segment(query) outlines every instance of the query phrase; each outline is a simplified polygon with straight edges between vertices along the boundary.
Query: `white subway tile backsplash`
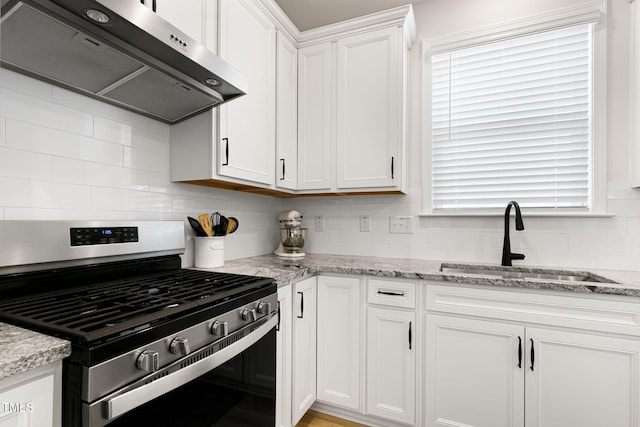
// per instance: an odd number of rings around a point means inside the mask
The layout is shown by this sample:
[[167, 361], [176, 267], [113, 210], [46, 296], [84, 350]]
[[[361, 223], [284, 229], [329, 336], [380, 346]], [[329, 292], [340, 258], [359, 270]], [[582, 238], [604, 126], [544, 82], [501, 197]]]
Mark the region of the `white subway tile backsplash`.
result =
[[2, 148], [0, 145], [0, 176], [11, 178], [33, 179], [43, 181], [50, 181], [52, 177], [52, 157], [48, 155], [8, 148]]
[[164, 154], [159, 154], [155, 152], [145, 150], [141, 150], [134, 148], [125, 146], [123, 149], [124, 151], [124, 158], [123, 165], [128, 168], [153, 172], [160, 173], [168, 171], [170, 159], [168, 153]]
[[121, 145], [102, 141], [83, 135], [13, 120], [6, 120], [6, 146], [18, 149], [70, 158], [119, 166], [123, 165], [123, 149]]
[[6, 142], [5, 134], [6, 124], [5, 126], [6, 120], [2, 117], [0, 117], [0, 147], [4, 146], [6, 145], [5, 140]]
[[100, 117], [96, 117], [95, 122], [94, 136], [99, 139], [120, 144], [126, 146], [153, 152], [160, 154], [168, 155], [170, 150], [170, 134], [168, 125], [164, 125], [164, 127], [153, 130], [142, 128]]
[[91, 136], [93, 132], [93, 115], [73, 109], [48, 101], [11, 90], [7, 89], [4, 84], [0, 83], [0, 115], [6, 118], [29, 123], [60, 130], [80, 135]]
[[166, 194], [141, 191], [122, 190], [118, 189], [95, 187], [91, 187], [91, 208], [98, 210], [110, 210], [140, 212], [171, 212], [171, 196]]
[[5, 207], [75, 209], [86, 209], [90, 208], [90, 188], [85, 185], [56, 183], [48, 181], [41, 181], [29, 179], [4, 178], [0, 177], [0, 205]]
[[4, 68], [0, 68], [0, 86], [4, 87], [13, 91], [22, 93], [29, 96], [43, 99], [49, 101], [53, 99], [52, 93], [53, 91], [52, 85], [39, 80], [36, 80], [18, 73], [8, 70]]

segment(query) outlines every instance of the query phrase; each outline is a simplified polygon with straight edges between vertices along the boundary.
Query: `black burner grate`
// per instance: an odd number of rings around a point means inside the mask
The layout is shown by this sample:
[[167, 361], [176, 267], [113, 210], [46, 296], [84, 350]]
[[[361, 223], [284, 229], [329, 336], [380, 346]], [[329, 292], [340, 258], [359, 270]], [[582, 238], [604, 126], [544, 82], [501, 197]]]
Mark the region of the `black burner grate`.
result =
[[31, 326], [41, 330], [54, 331], [69, 338], [87, 342], [119, 334], [129, 334], [160, 320], [175, 317], [202, 307], [207, 307], [219, 304], [248, 292], [273, 283], [271, 279], [259, 277], [193, 270], [178, 270], [170, 273], [165, 272], [141, 277], [100, 283], [0, 302], [0, 319]]

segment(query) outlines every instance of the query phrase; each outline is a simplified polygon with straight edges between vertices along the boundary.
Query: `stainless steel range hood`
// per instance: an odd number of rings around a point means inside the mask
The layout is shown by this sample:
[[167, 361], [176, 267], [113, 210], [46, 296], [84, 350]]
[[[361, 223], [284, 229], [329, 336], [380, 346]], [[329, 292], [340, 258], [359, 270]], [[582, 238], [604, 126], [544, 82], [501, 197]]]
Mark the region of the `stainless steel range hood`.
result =
[[[1, 0], [0, 37], [0, 62], [3, 67], [55, 84], [168, 123], [175, 123], [247, 93], [247, 82], [245, 76], [136, 0]], [[91, 21], [87, 15], [93, 15], [104, 22], [98, 23]]]

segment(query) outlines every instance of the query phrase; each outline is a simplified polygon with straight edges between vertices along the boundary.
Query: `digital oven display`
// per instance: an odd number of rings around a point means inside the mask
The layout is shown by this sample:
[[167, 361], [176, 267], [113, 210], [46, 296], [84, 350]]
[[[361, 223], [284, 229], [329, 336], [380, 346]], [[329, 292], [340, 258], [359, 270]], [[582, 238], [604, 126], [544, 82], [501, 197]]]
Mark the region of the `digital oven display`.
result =
[[103, 245], [108, 244], [125, 243], [138, 242], [138, 227], [87, 227], [82, 228], [70, 228], [70, 240], [71, 246]]

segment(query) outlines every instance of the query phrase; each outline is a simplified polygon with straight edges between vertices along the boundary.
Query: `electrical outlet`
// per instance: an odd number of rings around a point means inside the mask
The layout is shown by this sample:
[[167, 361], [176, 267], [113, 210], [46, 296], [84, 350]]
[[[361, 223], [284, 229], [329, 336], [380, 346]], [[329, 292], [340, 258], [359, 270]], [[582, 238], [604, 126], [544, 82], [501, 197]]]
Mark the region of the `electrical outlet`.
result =
[[324, 223], [324, 216], [315, 216], [315, 231], [320, 232], [324, 231], [325, 226]]
[[413, 234], [413, 217], [409, 216], [398, 216], [396, 217], [390, 217], [389, 229], [390, 233], [407, 234]]
[[362, 215], [359, 217], [360, 231], [361, 232], [370, 232], [370, 216], [368, 215]]

